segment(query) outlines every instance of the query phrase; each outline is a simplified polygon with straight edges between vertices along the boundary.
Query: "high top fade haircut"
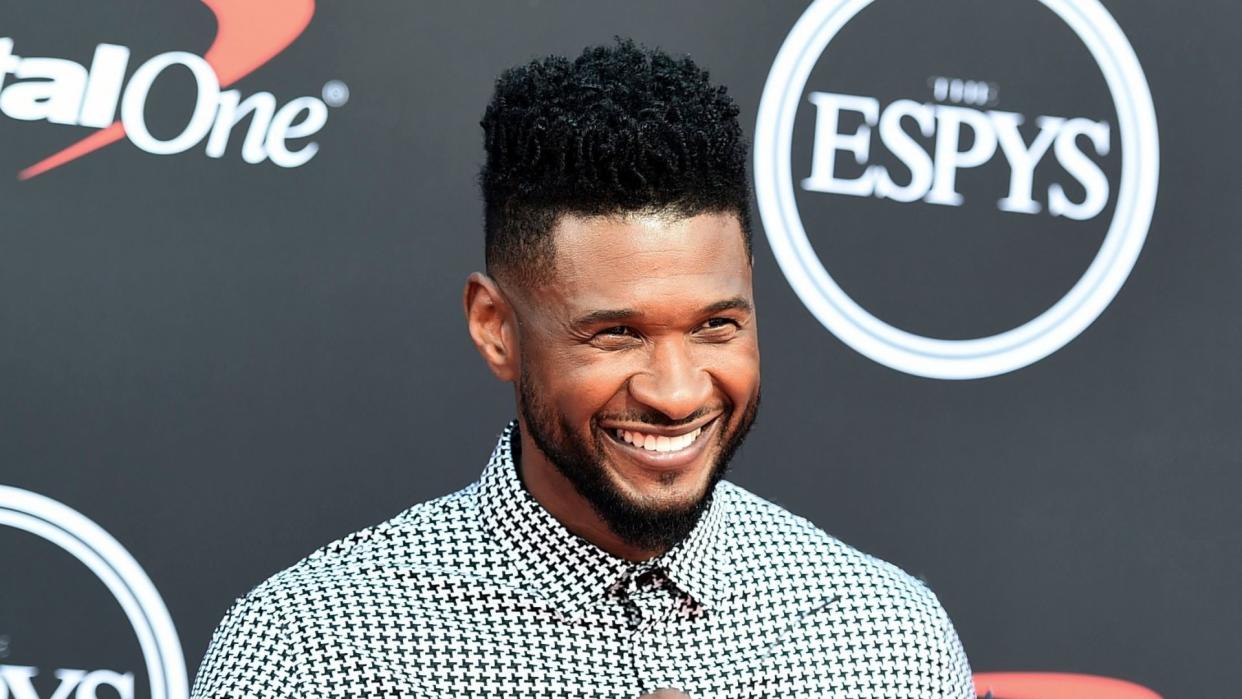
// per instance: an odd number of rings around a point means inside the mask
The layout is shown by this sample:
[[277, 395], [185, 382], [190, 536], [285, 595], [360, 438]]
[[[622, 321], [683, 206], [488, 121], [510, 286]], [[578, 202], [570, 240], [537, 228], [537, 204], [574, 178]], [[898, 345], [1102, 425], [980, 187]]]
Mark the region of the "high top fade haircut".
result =
[[506, 71], [497, 80], [495, 91], [481, 122], [485, 136], [486, 161], [479, 176], [485, 203], [486, 263], [488, 274], [525, 284], [547, 282], [554, 269], [553, 229], [561, 215], [596, 216], [653, 214], [681, 219], [704, 213], [732, 213], [738, 215], [748, 255], [751, 251], [750, 194], [746, 172], [747, 146], [737, 119], [740, 111], [723, 86], [711, 84], [708, 73], [687, 57], [680, 58], [618, 38], [613, 45], [587, 48], [576, 60], [553, 55]]

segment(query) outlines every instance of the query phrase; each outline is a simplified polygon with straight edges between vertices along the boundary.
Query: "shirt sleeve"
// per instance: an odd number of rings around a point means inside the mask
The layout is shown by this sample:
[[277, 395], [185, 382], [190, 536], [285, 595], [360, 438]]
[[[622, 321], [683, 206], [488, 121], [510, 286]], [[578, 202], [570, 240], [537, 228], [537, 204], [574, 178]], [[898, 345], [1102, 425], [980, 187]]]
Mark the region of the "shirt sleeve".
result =
[[200, 665], [191, 694], [191, 699], [280, 699], [306, 696], [298, 685], [301, 680], [297, 667], [295, 650], [289, 637], [288, 626], [273, 606], [252, 594], [237, 601], [227, 612], [215, 631], [207, 651]]
[[938, 644], [934, 651], [938, 663], [934, 669], [939, 675], [936, 682], [941, 689], [936, 696], [954, 699], [976, 699], [971, 669], [962, 644], [947, 614], [937, 602], [939, 626]]

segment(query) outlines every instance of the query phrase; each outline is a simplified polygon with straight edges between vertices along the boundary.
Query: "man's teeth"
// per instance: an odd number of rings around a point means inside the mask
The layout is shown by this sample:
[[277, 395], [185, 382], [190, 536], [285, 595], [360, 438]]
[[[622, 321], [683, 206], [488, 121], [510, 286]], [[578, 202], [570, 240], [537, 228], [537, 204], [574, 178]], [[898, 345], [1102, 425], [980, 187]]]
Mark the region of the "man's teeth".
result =
[[672, 452], [679, 451], [688, 447], [692, 444], [702, 431], [702, 426], [688, 433], [673, 437], [654, 435], [620, 429], [616, 430], [618, 438], [627, 443], [653, 452]]

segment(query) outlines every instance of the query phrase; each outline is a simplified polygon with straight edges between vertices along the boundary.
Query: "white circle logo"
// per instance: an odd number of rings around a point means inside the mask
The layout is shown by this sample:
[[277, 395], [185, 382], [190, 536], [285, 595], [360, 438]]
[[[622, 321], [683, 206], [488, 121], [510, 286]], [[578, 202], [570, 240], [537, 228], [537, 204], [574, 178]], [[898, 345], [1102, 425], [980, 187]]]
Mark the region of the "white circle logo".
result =
[[796, 204], [791, 152], [795, 115], [812, 70], [838, 31], [874, 0], [816, 0], [797, 21], [776, 57], [762, 95], [754, 137], [756, 199], [767, 236], [782, 271], [805, 305], [831, 332], [855, 350], [884, 365], [911, 374], [938, 379], [970, 379], [998, 375], [1027, 366], [1060, 349], [1087, 328], [1112, 301], [1130, 273], [1146, 239], [1156, 196], [1159, 162], [1157, 127], [1150, 91], [1136, 55], [1117, 24], [1097, 0], [1042, 0], [1082, 41], [1101, 70], [1116, 109], [1121, 155], [1121, 168], [1114, 214], [1100, 248], [1082, 276], [1062, 298], [1031, 321], [992, 336], [955, 340], [928, 337], [904, 331], [874, 316], [846, 294], [825, 268], [808, 239]]
[[165, 604], [147, 575], [121, 544], [95, 523], [76, 511], [56, 501], [29, 491], [0, 485], [0, 524], [29, 532], [61, 548], [72, 555], [98, 577], [117, 600], [128, 618], [137, 637], [148, 671], [152, 699], [185, 699], [188, 695], [186, 668], [180, 641]]

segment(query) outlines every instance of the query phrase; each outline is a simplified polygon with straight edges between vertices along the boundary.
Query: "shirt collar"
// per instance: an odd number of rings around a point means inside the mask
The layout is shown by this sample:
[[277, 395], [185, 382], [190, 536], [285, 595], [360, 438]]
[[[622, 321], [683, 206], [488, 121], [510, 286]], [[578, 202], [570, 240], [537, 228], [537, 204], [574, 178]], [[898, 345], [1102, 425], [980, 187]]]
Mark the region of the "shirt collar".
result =
[[718, 487], [707, 509], [687, 538], [664, 554], [648, 561], [635, 563], [613, 556], [569, 531], [531, 496], [521, 482], [512, 455], [511, 440], [517, 438], [517, 424], [514, 420], [501, 434], [476, 491], [484, 524], [501, 548], [509, 553], [513, 564], [534, 592], [561, 608], [584, 608], [602, 600], [614, 588], [631, 584], [636, 577], [652, 569], [659, 569], [677, 588], [708, 610], [722, 600], [728, 574], [724, 539], [731, 499]]

